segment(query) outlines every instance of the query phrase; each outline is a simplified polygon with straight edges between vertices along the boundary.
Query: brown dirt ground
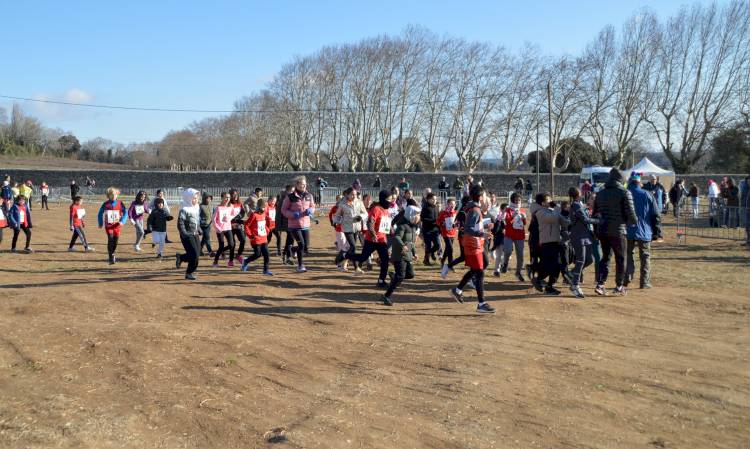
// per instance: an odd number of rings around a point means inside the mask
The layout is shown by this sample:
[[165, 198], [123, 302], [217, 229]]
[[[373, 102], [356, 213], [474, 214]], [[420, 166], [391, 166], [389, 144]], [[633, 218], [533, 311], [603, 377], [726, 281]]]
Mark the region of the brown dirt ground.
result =
[[67, 254], [66, 207], [34, 213], [33, 255], [10, 254], [7, 229], [0, 256], [3, 294], [0, 298], [0, 448], [238, 448], [271, 447], [312, 448], [737, 448], [750, 446], [750, 300], [745, 286], [750, 274], [749, 254], [735, 243], [691, 239], [679, 248], [671, 239], [655, 248], [653, 291], [631, 291], [627, 297], [550, 298], [527, 294], [527, 286], [507, 278], [488, 278], [487, 293], [499, 313], [489, 316], [474, 313], [474, 303], [456, 304], [446, 293], [459, 274], [443, 282], [435, 270], [419, 267], [417, 278], [396, 292], [394, 308], [380, 306], [372, 272], [361, 277], [332, 271], [332, 233], [322, 224], [313, 230], [313, 253], [307, 274], [299, 276], [273, 258], [274, 279], [227, 269], [211, 269], [203, 258], [196, 282], [187, 283], [169, 258], [160, 264], [149, 255], [132, 252], [133, 227], [127, 226], [116, 267], [106, 266], [104, 237], [91, 220], [88, 232], [98, 252]]

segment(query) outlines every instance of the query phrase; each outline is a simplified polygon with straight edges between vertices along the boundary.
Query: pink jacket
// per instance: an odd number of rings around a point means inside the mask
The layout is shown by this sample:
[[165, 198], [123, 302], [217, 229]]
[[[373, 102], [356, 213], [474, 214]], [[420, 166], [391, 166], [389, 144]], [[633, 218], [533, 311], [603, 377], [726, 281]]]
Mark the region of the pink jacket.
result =
[[288, 220], [288, 229], [307, 229], [311, 226], [311, 221], [310, 217], [314, 214], [315, 206], [313, 198], [311, 194], [307, 192], [300, 194], [295, 190], [284, 198], [281, 211], [282, 215]]
[[[217, 206], [214, 210], [213, 216], [212, 220], [215, 228], [215, 232], [219, 233], [232, 230], [232, 225], [231, 221], [234, 217], [231, 212], [232, 212], [232, 206]], [[222, 222], [222, 216], [226, 220]]]

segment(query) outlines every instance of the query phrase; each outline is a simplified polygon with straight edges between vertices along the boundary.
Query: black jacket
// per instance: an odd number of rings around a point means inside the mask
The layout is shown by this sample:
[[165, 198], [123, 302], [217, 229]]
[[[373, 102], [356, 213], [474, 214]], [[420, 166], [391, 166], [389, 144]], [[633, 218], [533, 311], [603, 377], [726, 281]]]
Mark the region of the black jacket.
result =
[[594, 217], [599, 218], [598, 234], [608, 236], [614, 236], [625, 235], [627, 232], [627, 225], [633, 225], [637, 223], [637, 219], [631, 193], [622, 185], [622, 177], [620, 174], [619, 178], [611, 176], [603, 188], [597, 195], [594, 206]]
[[436, 206], [432, 206], [428, 204], [421, 211], [420, 216], [422, 224], [422, 232], [425, 234], [429, 233], [440, 232], [437, 224], [438, 211]]

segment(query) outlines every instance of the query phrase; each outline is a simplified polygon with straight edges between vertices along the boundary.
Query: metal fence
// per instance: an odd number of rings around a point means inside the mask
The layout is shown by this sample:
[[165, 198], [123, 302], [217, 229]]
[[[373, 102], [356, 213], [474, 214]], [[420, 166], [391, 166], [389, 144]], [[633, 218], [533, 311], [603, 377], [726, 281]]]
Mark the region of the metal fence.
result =
[[745, 241], [747, 237], [746, 229], [750, 218], [750, 208], [727, 206], [722, 200], [718, 199], [702, 203], [694, 204], [690, 200], [682, 202], [679, 207], [669, 212], [675, 217], [677, 226], [677, 236], [682, 240], [689, 236], [731, 240]]

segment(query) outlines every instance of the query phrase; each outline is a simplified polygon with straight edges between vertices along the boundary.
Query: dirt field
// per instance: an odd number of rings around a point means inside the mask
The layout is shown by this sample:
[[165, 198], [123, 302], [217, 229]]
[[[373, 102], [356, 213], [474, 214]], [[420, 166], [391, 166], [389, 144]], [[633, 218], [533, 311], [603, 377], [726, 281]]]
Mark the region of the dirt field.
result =
[[34, 213], [33, 255], [9, 254], [10, 238], [6, 229], [0, 256], [0, 447], [8, 448], [582, 448], [750, 448], [750, 253], [734, 243], [693, 239], [678, 248], [671, 239], [655, 248], [653, 291], [632, 290], [626, 298], [551, 298], [527, 294], [527, 286], [507, 278], [487, 278], [488, 297], [499, 312], [491, 316], [475, 314], [474, 303], [456, 304], [446, 294], [459, 275], [441, 281], [436, 270], [419, 267], [417, 278], [396, 292], [394, 308], [380, 306], [373, 273], [359, 277], [332, 271], [332, 233], [322, 224], [313, 230], [313, 252], [308, 273], [299, 276], [273, 258], [274, 278], [227, 269], [210, 269], [208, 259], [201, 260], [197, 282], [187, 283], [170, 258], [159, 264], [150, 254], [137, 255], [132, 251], [133, 227], [127, 226], [116, 267], [106, 265], [105, 237], [92, 220], [87, 231], [98, 252], [68, 254], [67, 210], [63, 208]]

